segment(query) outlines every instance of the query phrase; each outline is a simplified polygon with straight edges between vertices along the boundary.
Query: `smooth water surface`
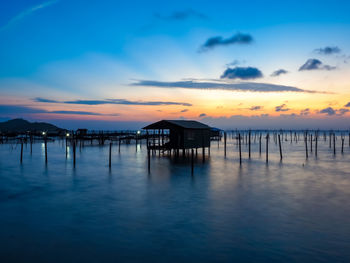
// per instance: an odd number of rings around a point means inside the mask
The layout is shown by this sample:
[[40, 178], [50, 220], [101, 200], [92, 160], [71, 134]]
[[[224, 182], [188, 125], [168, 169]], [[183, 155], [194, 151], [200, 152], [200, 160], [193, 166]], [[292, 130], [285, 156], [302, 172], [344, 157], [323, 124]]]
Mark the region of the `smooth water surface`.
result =
[[335, 157], [327, 142], [320, 140], [317, 159], [312, 152], [306, 161], [304, 143], [283, 141], [283, 159], [281, 163], [277, 145], [271, 140], [269, 162], [265, 163], [265, 143], [260, 156], [258, 142], [253, 142], [251, 160], [248, 159], [247, 144], [242, 144], [243, 162], [240, 167], [236, 141], [229, 138], [225, 159], [222, 143], [213, 142], [210, 154], [203, 163], [200, 149], [192, 177], [189, 159], [152, 156], [150, 175], [147, 169], [147, 154], [145, 142], [136, 148], [134, 144], [122, 145], [119, 154], [117, 145], [112, 147], [112, 168], [108, 167], [108, 146], [87, 146], [77, 149], [77, 164], [73, 169], [71, 148], [66, 159], [64, 142], [59, 140], [48, 143], [48, 164], [45, 166], [44, 147], [42, 143], [34, 143], [32, 156], [29, 145], [25, 145], [22, 166], [19, 161], [21, 146], [12, 144], [0, 144], [0, 262], [238, 262], [350, 262], [350, 149], [347, 141], [342, 155], [340, 151], [340, 137], [337, 141], [337, 152]]

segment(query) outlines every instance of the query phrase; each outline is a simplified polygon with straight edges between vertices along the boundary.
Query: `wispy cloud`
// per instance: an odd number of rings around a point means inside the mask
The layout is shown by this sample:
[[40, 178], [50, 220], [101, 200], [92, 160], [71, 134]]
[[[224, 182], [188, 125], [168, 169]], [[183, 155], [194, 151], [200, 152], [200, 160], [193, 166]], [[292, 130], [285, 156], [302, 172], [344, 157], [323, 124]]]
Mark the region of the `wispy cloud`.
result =
[[50, 6], [60, 1], [58, 0], [52, 0], [50, 1], [44, 2], [38, 5], [33, 6], [23, 11], [11, 19], [4, 25], [0, 27], [0, 32], [7, 29], [9, 27], [15, 23], [21, 20], [35, 12], [39, 10]]
[[222, 36], [218, 36], [212, 37], [206, 40], [206, 42], [200, 47], [199, 52], [204, 52], [214, 48], [218, 46], [225, 46], [235, 44], [249, 44], [253, 42], [253, 38], [251, 35], [247, 34], [238, 33], [228, 38], [223, 38]]
[[283, 105], [277, 106], [275, 107], [275, 111], [278, 112], [283, 112], [291, 110], [288, 108], [286, 108], [286, 104], [281, 104]]
[[336, 69], [336, 67], [328, 65], [323, 64], [320, 60], [316, 59], [308, 59], [299, 69], [299, 71], [312, 70], [332, 70]]
[[159, 19], [166, 20], [172, 20], [174, 21], [185, 20], [192, 17], [202, 19], [208, 19], [208, 17], [204, 14], [195, 10], [191, 9], [187, 9], [189, 10], [177, 11], [176, 11], [169, 15], [163, 15], [156, 13], [154, 16]]
[[76, 115], [84, 115], [105, 116], [119, 116], [119, 114], [118, 113], [108, 114], [99, 113], [95, 112], [83, 111], [76, 111], [62, 110], [50, 111], [43, 109], [20, 105], [0, 105], [0, 116], [11, 115], [17, 115], [22, 116], [20, 115], [35, 114], [55, 114]]
[[263, 108], [263, 106], [251, 106], [249, 109], [249, 110], [254, 111], [262, 110]]
[[325, 55], [329, 55], [339, 53], [341, 52], [341, 49], [339, 47], [335, 46], [327, 46], [323, 48], [314, 49], [316, 50], [313, 51], [319, 54]]
[[94, 100], [80, 100], [64, 101], [60, 101], [48, 99], [37, 97], [32, 100], [36, 102], [51, 103], [74, 104], [83, 105], [100, 105], [107, 104], [128, 105], [140, 105], [149, 106], [170, 105], [177, 105], [188, 106], [192, 106], [192, 104], [183, 102], [160, 101], [131, 101], [123, 99], [116, 99]]
[[335, 110], [331, 107], [327, 107], [327, 108], [321, 110], [318, 112], [322, 114], [326, 114], [330, 116], [331, 116], [336, 114], [336, 110]]
[[282, 75], [283, 74], [287, 74], [288, 72], [289, 71], [282, 69], [281, 69], [274, 71], [271, 75], [272, 77], [276, 77]]
[[261, 92], [294, 92], [317, 93], [322, 93], [324, 92], [319, 92], [301, 89], [296, 87], [263, 83], [248, 82], [230, 83], [219, 81], [214, 82], [203, 81], [205, 82], [191, 80], [181, 81], [167, 82], [148, 80], [140, 80], [131, 84], [133, 86], [140, 86], [160, 88], [179, 88], [192, 89], [196, 89], [221, 90], [238, 91]]

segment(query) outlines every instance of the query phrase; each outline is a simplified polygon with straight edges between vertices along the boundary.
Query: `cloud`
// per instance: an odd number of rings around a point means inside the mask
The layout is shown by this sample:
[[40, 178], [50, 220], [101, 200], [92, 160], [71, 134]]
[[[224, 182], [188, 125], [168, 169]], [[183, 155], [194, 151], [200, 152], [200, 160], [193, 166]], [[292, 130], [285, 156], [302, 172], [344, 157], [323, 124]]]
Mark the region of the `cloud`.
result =
[[341, 116], [345, 114], [350, 111], [349, 109], [346, 109], [342, 108], [338, 110], [337, 111], [337, 115], [340, 115]]
[[82, 111], [70, 111], [63, 110], [59, 111], [51, 111], [47, 113], [60, 114], [77, 115], [88, 115], [105, 116], [119, 116], [119, 114], [103, 114], [94, 112]]
[[310, 114], [310, 109], [308, 108], [301, 110], [300, 113], [301, 116], [306, 116]]
[[220, 36], [210, 37], [212, 38], [207, 39], [205, 43], [200, 47], [199, 51], [202, 52], [207, 51], [214, 48], [218, 46], [225, 46], [235, 44], [249, 44], [253, 42], [253, 38], [251, 35], [247, 34], [238, 33], [229, 38], [224, 38]]
[[350, 102], [349, 102], [343, 107], [350, 107]]
[[227, 64], [226, 63], [226, 67], [235, 66], [239, 66], [237, 65], [243, 64], [246, 62], [243, 60], [241, 61], [236, 59], [231, 62]]
[[299, 69], [299, 71], [310, 70], [332, 70], [336, 69], [336, 67], [327, 65], [324, 65], [320, 60], [316, 59], [308, 59]]
[[33, 6], [23, 11], [9, 20], [6, 24], [1, 27], [0, 28], [0, 32], [7, 29], [9, 27], [15, 23], [21, 20], [35, 12], [39, 10], [50, 6], [60, 1], [58, 0], [52, 0], [50, 1], [44, 2], [38, 5]]
[[204, 113], [201, 113], [199, 116], [199, 118], [205, 117], [208, 116]]
[[223, 83], [222, 81], [212, 82], [205, 82], [189, 80], [185, 81], [164, 82], [160, 81], [146, 80], [140, 80], [129, 85], [135, 86], [139, 86], [161, 88], [175, 88], [196, 89], [221, 90], [238, 91], [261, 92], [294, 92], [317, 93], [327, 93], [300, 89], [295, 87], [290, 86], [278, 85], [266, 83], [245, 82], [237, 83]]
[[200, 12], [196, 11], [192, 9], [187, 9], [189, 10], [180, 11], [176, 11], [171, 14], [167, 16], [161, 15], [157, 13], [154, 16], [159, 19], [166, 20], [175, 21], [184, 20], [188, 19], [192, 17], [201, 19], [205, 20], [209, 18], [204, 14]]
[[254, 111], [260, 110], [263, 109], [263, 106], [251, 106], [249, 109], [249, 110]]
[[275, 71], [271, 74], [272, 77], [276, 77], [282, 75], [282, 74], [286, 74], [289, 72], [283, 69], [280, 69]]
[[77, 115], [86, 115], [107, 116], [118, 116], [120, 115], [116, 113], [114, 114], [105, 114], [93, 112], [83, 111], [72, 111], [64, 110], [50, 111], [43, 109], [35, 108], [27, 106], [19, 105], [0, 105], [0, 114], [3, 115], [19, 115], [34, 114], [38, 114], [42, 113], [47, 114], [56, 114]]
[[318, 112], [322, 114], [326, 114], [330, 116], [337, 114], [336, 113], [336, 111], [331, 107], [327, 107], [327, 108], [321, 110]]
[[291, 110], [288, 108], [286, 108], [286, 104], [281, 104], [283, 105], [277, 106], [275, 107], [275, 111], [278, 112], [283, 112]]
[[314, 49], [316, 50], [313, 51], [319, 54], [325, 55], [329, 55], [339, 53], [341, 52], [341, 49], [339, 47], [335, 46], [331, 47], [332, 46], [327, 46], [323, 48]]
[[184, 112], [188, 112], [190, 110], [186, 109], [181, 110], [182, 114]]
[[259, 69], [252, 67], [236, 67], [234, 68], [227, 68], [221, 76], [220, 78], [225, 79], [223, 78], [232, 79], [243, 79], [243, 80], [260, 78], [264, 76], [263, 75], [262, 73]]
[[169, 105], [177, 105], [188, 106], [192, 106], [192, 104], [188, 103], [180, 102], [158, 101], [131, 101], [123, 99], [116, 99], [94, 100], [81, 100], [63, 101], [59, 101], [42, 98], [34, 98], [36, 99], [32, 99], [36, 102], [57, 103], [69, 104], [88, 105], [100, 105], [107, 104], [128, 105], [143, 105], [148, 106]]

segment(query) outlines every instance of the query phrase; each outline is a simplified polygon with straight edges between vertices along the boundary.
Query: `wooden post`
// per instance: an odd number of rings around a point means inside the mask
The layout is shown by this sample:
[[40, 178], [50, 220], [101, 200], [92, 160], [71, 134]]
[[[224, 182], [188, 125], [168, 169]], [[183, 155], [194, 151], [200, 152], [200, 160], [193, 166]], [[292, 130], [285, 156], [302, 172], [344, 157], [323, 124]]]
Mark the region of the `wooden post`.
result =
[[30, 135], [30, 153], [32, 156], [32, 149], [33, 139], [32, 135]]
[[280, 155], [280, 160], [282, 161], [283, 158], [282, 153], [281, 143], [280, 134], [278, 134], [279, 147]]
[[261, 141], [262, 135], [260, 132], [259, 139], [259, 155], [261, 155]]
[[65, 143], [65, 156], [67, 160], [68, 148], [68, 144], [67, 146], [68, 142], [68, 138], [66, 134]]
[[305, 144], [306, 158], [307, 160], [308, 158], [308, 152], [307, 139], [307, 132], [305, 136], [304, 135], [305, 139], [304, 137]]
[[334, 151], [333, 151], [335, 156], [336, 153], [336, 149], [335, 142], [335, 136], [336, 136], [334, 132], [333, 134], [333, 147]]
[[45, 145], [45, 163], [46, 165], [48, 161], [47, 152], [47, 138], [45, 134], [45, 141], [44, 139]]
[[191, 175], [195, 174], [194, 173], [194, 151], [195, 150], [191, 149]]
[[251, 156], [251, 132], [249, 129], [248, 136], [248, 141], [249, 139], [248, 145], [249, 143], [248, 148], [248, 153], [249, 151], [248, 155], [250, 160]]
[[112, 148], [112, 142], [110, 142], [109, 149], [109, 168], [111, 168], [111, 162]]
[[242, 164], [242, 160], [241, 147], [241, 136], [239, 132], [238, 136], [239, 150], [240, 166]]
[[224, 155], [226, 158], [226, 144], [227, 136], [226, 132], [224, 132]]
[[118, 141], [119, 144], [118, 149], [118, 153], [120, 153], [121, 139], [119, 136], [119, 143]]
[[73, 166], [75, 169], [76, 161], [76, 143], [74, 139], [73, 141]]
[[267, 132], [266, 139], [266, 163], [268, 163], [268, 149], [269, 139], [269, 135]]
[[20, 160], [21, 165], [23, 161], [23, 141], [21, 138], [21, 147]]
[[150, 146], [148, 143], [147, 148], [148, 165], [148, 173], [150, 173]]
[[310, 151], [312, 154], [312, 141], [313, 137], [311, 133], [310, 138]]
[[315, 136], [315, 155], [317, 158], [317, 154], [318, 142], [318, 132]]
[[343, 138], [341, 138], [342, 142], [341, 152], [343, 155], [344, 142], [345, 139]]

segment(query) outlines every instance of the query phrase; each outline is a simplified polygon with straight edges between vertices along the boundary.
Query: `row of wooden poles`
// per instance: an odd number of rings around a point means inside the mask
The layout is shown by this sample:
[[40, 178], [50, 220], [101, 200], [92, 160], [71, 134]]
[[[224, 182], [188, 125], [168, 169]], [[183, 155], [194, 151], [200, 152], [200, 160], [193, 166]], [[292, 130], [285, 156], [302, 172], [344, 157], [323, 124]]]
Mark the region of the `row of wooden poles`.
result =
[[[239, 163], [242, 164], [242, 141], [245, 142], [248, 147], [248, 158], [251, 159], [251, 150], [252, 132], [250, 131], [241, 133], [237, 131], [230, 131], [232, 139], [236, 138], [236, 144], [238, 145], [239, 153]], [[321, 137], [317, 130], [314, 134], [307, 132], [304, 132], [305, 156], [307, 160], [309, 157], [309, 152], [313, 152], [317, 157], [318, 147], [318, 143]], [[76, 152], [77, 138], [73, 135], [71, 138], [65, 137], [65, 148], [66, 160], [68, 153], [68, 142], [70, 142], [72, 146], [73, 158], [73, 166], [76, 167]], [[282, 146], [281, 142], [283, 139], [287, 140], [287, 134], [282, 132], [274, 132], [273, 137], [274, 141], [279, 147], [280, 160], [282, 161], [283, 157]], [[336, 143], [337, 137], [335, 132], [329, 132], [329, 148], [332, 148], [332, 141], [333, 143], [333, 154], [336, 155]], [[265, 144], [266, 164], [269, 160], [269, 149], [270, 133], [267, 131], [265, 138], [266, 142]], [[259, 141], [259, 153], [261, 156], [262, 150], [262, 146], [263, 132], [255, 133], [253, 137], [255, 143], [257, 136]], [[298, 142], [300, 139], [300, 133], [294, 132], [294, 138], [292, 132], [290, 134], [290, 142]], [[227, 152], [227, 139], [228, 133], [223, 131], [224, 147], [224, 155], [226, 158]], [[47, 144], [48, 138], [44, 135], [45, 164], [48, 164]], [[147, 147], [148, 170], [150, 173], [151, 163], [151, 149]], [[109, 159], [108, 166], [112, 167], [112, 142], [109, 143]], [[193, 174], [194, 168], [194, 149], [191, 149], [191, 171]], [[342, 133], [341, 138], [341, 154], [344, 150], [345, 137]], [[20, 161], [22, 164], [23, 160], [23, 140], [21, 140]], [[121, 140], [124, 138], [118, 137], [118, 152], [120, 153]], [[31, 137], [30, 142], [30, 152], [32, 155], [32, 145], [33, 141]], [[203, 152], [202, 157], [204, 163], [205, 157], [205, 149], [203, 146]], [[137, 150], [138, 140], [137, 135], [135, 138], [136, 151]], [[323, 136], [324, 141], [328, 140], [325, 132], [324, 131]], [[150, 143], [147, 137], [147, 143], [149, 147]], [[350, 132], [349, 134], [349, 148], [350, 146]], [[210, 155], [210, 146], [207, 151]], [[159, 157], [160, 155], [161, 148], [159, 149]], [[313, 141], [315, 146], [313, 151]], [[197, 155], [197, 148], [196, 150], [196, 157]], [[80, 141], [80, 147], [82, 142]]]

